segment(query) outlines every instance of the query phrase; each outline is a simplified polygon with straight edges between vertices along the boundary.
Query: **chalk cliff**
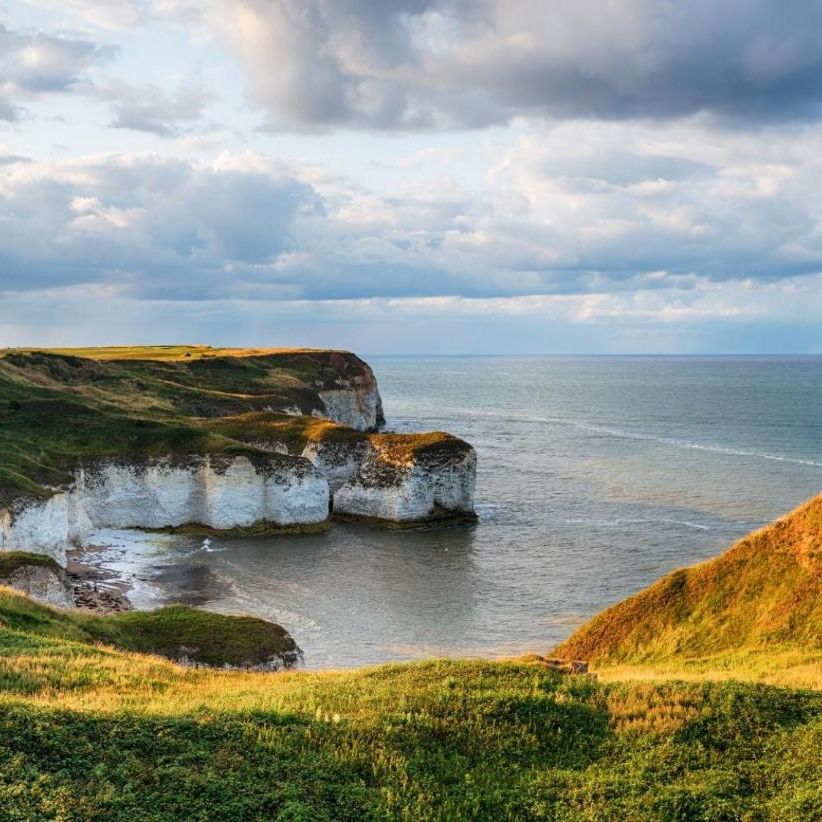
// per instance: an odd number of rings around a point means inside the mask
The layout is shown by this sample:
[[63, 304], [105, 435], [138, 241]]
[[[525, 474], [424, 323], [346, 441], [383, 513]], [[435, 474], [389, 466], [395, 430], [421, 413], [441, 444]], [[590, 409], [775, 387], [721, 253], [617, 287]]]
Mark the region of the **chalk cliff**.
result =
[[476, 456], [470, 445], [447, 434], [385, 434], [378, 430], [384, 423], [382, 403], [373, 371], [355, 355], [339, 351], [214, 349], [199, 347], [0, 351], [0, 548], [42, 552], [63, 563], [67, 544], [83, 544], [92, 530], [103, 527], [169, 528], [190, 525], [218, 530], [305, 527], [324, 523], [330, 514], [399, 523], [472, 518]]
[[146, 463], [127, 462], [102, 462], [78, 469], [74, 486], [43, 501], [22, 502], [16, 511], [6, 510], [0, 514], [0, 549], [22, 548], [50, 555], [64, 565], [66, 545], [83, 545], [90, 532], [99, 528], [161, 528], [195, 525], [221, 530], [268, 526], [273, 529], [294, 525], [317, 525], [328, 517], [329, 490], [327, 481], [308, 461], [277, 455], [269, 455], [251, 462], [247, 457], [223, 458], [207, 456], [191, 458], [184, 462], [161, 459]]
[[363, 441], [309, 443], [302, 454], [312, 461], [327, 478], [333, 495], [334, 515], [384, 521], [400, 524], [450, 519], [471, 520], [475, 518], [473, 503], [476, 473], [476, 452], [466, 441], [440, 432], [430, 434], [408, 435], [384, 434], [371, 435]]

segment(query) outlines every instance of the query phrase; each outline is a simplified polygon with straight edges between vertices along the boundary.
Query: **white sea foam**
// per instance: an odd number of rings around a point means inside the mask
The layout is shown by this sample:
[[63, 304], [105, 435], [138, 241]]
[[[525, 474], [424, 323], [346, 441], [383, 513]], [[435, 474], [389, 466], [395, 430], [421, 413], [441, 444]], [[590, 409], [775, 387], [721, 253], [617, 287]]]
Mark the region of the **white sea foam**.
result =
[[620, 438], [657, 442], [679, 448], [697, 450], [730, 455], [775, 461], [822, 468], [822, 463], [809, 459], [770, 454], [751, 450], [732, 448], [718, 445], [708, 444], [630, 431], [577, 421], [566, 421], [570, 424], [585, 430]]
[[[610, 426], [587, 422], [583, 420], [566, 418], [504, 412], [472, 411], [466, 413], [465, 409], [453, 409], [454, 414], [477, 418], [540, 423], [548, 425], [560, 425], [573, 427], [593, 433], [624, 439], [656, 442], [676, 448], [697, 450], [715, 453], [822, 468], [822, 463], [809, 458], [795, 457], [769, 453], [748, 449], [739, 449], [720, 445], [660, 436], [648, 433], [632, 431]], [[440, 420], [439, 417], [423, 418], [420, 422]], [[452, 409], [443, 409], [447, 412]]]

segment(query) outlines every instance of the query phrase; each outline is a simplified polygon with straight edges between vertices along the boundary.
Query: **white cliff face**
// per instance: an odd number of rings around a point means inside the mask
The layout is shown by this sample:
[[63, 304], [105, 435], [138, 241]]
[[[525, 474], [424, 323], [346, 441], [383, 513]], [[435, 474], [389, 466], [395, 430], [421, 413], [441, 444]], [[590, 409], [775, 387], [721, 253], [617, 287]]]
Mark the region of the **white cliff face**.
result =
[[315, 416], [325, 417], [359, 431], [375, 431], [384, 423], [382, 403], [375, 380], [373, 383], [338, 389], [324, 390], [317, 392], [324, 408], [313, 411]]
[[81, 544], [92, 528], [76, 494], [72, 492], [60, 492], [45, 501], [31, 502], [15, 514], [4, 510], [0, 516], [0, 550], [18, 550], [49, 555], [62, 565], [66, 562], [65, 551], [68, 544]]
[[311, 462], [327, 480], [332, 495], [358, 472], [362, 463], [370, 449], [369, 443], [362, 441], [342, 442], [326, 441], [308, 443], [300, 455]]
[[329, 485], [319, 471], [305, 461], [294, 459], [271, 461], [257, 467], [242, 455], [224, 464], [217, 464], [208, 457], [193, 459], [189, 465], [178, 465], [164, 460], [148, 464], [106, 463], [78, 471], [74, 488], [56, 495], [44, 502], [33, 502], [13, 515], [6, 510], [0, 518], [0, 549], [18, 549], [50, 555], [64, 565], [66, 545], [83, 544], [92, 529], [138, 527], [157, 528], [196, 524], [222, 530], [252, 526], [263, 521], [276, 525], [315, 524], [328, 518]]
[[473, 448], [460, 441], [454, 441], [460, 445], [434, 455], [422, 453], [408, 463], [400, 464], [390, 461], [376, 448], [369, 452], [355, 475], [334, 493], [333, 502], [334, 513], [403, 523], [453, 518], [472, 518], [474, 514], [473, 501], [476, 477], [476, 454]]

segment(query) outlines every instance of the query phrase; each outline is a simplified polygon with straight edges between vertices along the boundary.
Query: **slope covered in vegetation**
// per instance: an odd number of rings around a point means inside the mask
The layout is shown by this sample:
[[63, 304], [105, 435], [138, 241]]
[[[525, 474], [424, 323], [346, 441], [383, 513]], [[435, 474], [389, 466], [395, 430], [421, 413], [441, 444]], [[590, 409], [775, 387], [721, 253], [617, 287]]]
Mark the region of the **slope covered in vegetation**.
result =
[[784, 517], [741, 540], [717, 558], [698, 566], [676, 570], [645, 590], [602, 612], [554, 651], [559, 657], [587, 659], [598, 667], [613, 665], [660, 665], [669, 672], [686, 665], [695, 671], [721, 667], [723, 657], [729, 667], [761, 667], [766, 658], [782, 656], [800, 666], [817, 666], [822, 687], [822, 496], [818, 496]]
[[[0, 353], [0, 508], [18, 497], [49, 497], [55, 488], [70, 485], [76, 466], [85, 459], [126, 457], [133, 460], [170, 455], [220, 454], [253, 456], [260, 451], [245, 433], [244, 421], [249, 412], [264, 412], [294, 433], [317, 421], [310, 413], [323, 405], [318, 392], [347, 388], [376, 392], [376, 383], [369, 367], [353, 354], [337, 351], [212, 349], [205, 346], [173, 347], [74, 349], [48, 351], [8, 349]], [[217, 421], [235, 419], [232, 426]]]
[[97, 616], [81, 610], [57, 610], [38, 603], [14, 589], [0, 586], [0, 630], [84, 643], [104, 643], [123, 650], [157, 654], [173, 660], [213, 666], [250, 667], [270, 665], [277, 668], [287, 667], [299, 661], [300, 650], [287, 631], [278, 625], [253, 617], [223, 615], [183, 606], [171, 606], [148, 612], [133, 611], [109, 616]]
[[225, 819], [513, 819], [590, 820], [801, 819], [822, 815], [822, 789], [817, 778], [822, 737], [822, 694], [743, 684], [598, 684], [585, 676], [566, 676], [529, 664], [439, 660], [343, 672], [264, 674], [185, 669], [163, 660], [92, 643], [88, 624], [6, 592], [0, 595], [0, 805], [4, 819]]

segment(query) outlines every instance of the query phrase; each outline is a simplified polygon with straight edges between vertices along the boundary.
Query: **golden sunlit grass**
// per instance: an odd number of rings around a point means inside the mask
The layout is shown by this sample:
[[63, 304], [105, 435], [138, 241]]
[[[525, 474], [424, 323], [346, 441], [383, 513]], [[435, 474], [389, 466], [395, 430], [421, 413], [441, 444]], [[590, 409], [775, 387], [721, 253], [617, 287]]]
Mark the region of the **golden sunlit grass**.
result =
[[262, 411], [204, 421], [210, 430], [250, 443], [260, 442], [281, 443], [293, 454], [301, 454], [307, 444], [362, 443], [371, 445], [379, 454], [381, 460], [393, 465], [408, 466], [422, 453], [434, 454], [438, 449], [447, 452], [456, 449], [467, 449], [465, 442], [445, 432], [405, 433], [401, 434], [360, 432], [326, 419], [307, 416], [285, 416]]
[[40, 352], [94, 359], [101, 361], [134, 360], [165, 361], [175, 361], [191, 358], [214, 357], [259, 357], [277, 354], [294, 354], [317, 353], [328, 349], [294, 348], [223, 348], [206, 345], [178, 345], [174, 346], [103, 346], [99, 347], [31, 348], [0, 349], [0, 357], [9, 352], [28, 353]]
[[555, 650], [556, 656], [587, 659], [600, 669], [620, 670], [635, 676], [640, 668], [666, 675], [708, 675], [820, 686], [819, 661], [822, 656], [822, 495], [763, 529], [750, 534], [714, 560], [671, 573], [647, 589], [602, 612]]
[[637, 664], [612, 664], [597, 667], [598, 676], [604, 682], [623, 681], [669, 681], [673, 679], [692, 682], [732, 680], [822, 691], [822, 652], [775, 647], [744, 649], [729, 652], [721, 652], [702, 657], [677, 657], [667, 660]]
[[7, 591], [0, 593], [0, 802], [7, 819], [448, 819], [584, 819], [811, 818], [822, 809], [822, 789], [813, 779], [822, 738], [822, 694], [733, 683], [597, 683], [587, 677], [563, 675], [521, 662], [434, 660], [341, 671], [270, 674], [185, 669], [157, 657], [121, 651], [76, 638], [91, 617], [49, 609]]

